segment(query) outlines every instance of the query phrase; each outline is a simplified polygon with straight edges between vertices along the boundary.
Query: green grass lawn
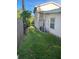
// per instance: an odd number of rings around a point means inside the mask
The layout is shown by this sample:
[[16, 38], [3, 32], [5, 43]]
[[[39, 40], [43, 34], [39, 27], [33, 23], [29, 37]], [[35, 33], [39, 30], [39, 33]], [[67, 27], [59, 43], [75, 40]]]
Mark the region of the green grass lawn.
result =
[[18, 50], [19, 59], [61, 59], [61, 39], [55, 36], [48, 33], [45, 33], [37, 31], [33, 29], [29, 29], [29, 32], [28, 30], [27, 35], [25, 35], [24, 39], [21, 44], [19, 49]]

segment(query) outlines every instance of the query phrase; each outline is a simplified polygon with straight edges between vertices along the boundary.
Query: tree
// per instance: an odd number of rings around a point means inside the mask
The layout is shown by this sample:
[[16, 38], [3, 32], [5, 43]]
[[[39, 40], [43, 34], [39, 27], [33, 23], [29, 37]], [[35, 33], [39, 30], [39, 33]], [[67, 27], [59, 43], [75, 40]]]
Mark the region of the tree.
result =
[[23, 21], [24, 33], [26, 33], [26, 28], [28, 27], [27, 18], [28, 20], [31, 16], [31, 12], [29, 11], [24, 10], [21, 14], [21, 18]]
[[34, 17], [31, 15], [31, 17], [27, 19], [27, 23], [29, 27], [32, 26], [33, 26]]
[[[24, 1], [26, 0], [22, 0], [22, 13], [20, 14], [21, 18], [23, 21], [24, 33], [26, 32], [26, 29], [29, 25], [29, 21], [27, 20], [31, 19], [31, 12], [26, 10], [25, 9]], [[30, 21], [30, 23], [31, 23], [31, 22]]]
[[22, 11], [23, 10], [19, 9], [17, 11], [17, 19], [21, 19], [21, 15]]

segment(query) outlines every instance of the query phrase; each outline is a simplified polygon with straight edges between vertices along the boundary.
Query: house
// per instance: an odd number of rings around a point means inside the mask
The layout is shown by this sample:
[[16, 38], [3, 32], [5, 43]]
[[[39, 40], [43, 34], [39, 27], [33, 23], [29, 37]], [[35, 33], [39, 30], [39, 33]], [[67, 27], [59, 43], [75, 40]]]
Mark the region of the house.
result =
[[51, 32], [50, 33], [55, 35], [61, 37], [61, 6], [58, 4], [53, 2], [49, 2], [47, 3], [46, 3], [35, 6], [34, 10], [35, 18], [35, 22], [34, 20], [35, 27], [41, 31], [47, 32]]

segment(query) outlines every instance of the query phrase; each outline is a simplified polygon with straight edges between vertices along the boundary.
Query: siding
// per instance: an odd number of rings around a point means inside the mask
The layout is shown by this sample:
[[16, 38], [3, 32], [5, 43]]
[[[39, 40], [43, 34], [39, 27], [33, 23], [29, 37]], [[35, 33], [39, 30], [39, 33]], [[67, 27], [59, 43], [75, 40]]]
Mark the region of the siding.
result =
[[[42, 15], [43, 17], [37, 17], [36, 21], [35, 19], [35, 24], [36, 28], [40, 29], [39, 28], [41, 24], [42, 26], [42, 22], [40, 24], [39, 19], [40, 18], [41, 18], [42, 21], [44, 19], [45, 21], [44, 20], [45, 26], [44, 26], [46, 30], [47, 31], [57, 36], [61, 37], [61, 13], [57, 13], [55, 14], [44, 14]], [[55, 29], [50, 28], [50, 18], [52, 18], [55, 17]]]
[[[45, 24], [46, 30], [47, 30], [51, 33], [57, 36], [61, 37], [61, 14], [60, 13], [58, 14], [52, 14], [46, 15], [46, 20]], [[54, 18], [53, 17], [55, 18], [55, 29], [50, 28], [50, 18]]]

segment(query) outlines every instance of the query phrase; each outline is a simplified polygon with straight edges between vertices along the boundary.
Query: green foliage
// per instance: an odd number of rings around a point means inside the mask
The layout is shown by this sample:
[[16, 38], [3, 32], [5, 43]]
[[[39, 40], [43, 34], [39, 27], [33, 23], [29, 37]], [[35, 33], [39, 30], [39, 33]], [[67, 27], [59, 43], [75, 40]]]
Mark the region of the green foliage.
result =
[[[19, 59], [61, 59], [61, 42], [60, 38], [57, 37], [48, 33], [38, 32], [40, 31], [33, 30], [34, 29], [35, 28], [31, 26], [30, 28], [29, 26], [29, 31], [27, 32], [27, 34], [24, 39], [19, 49], [18, 50]], [[31, 30], [34, 31], [30, 31], [30, 30]]]
[[30, 31], [35, 31], [35, 27], [31, 26], [28, 28], [28, 31], [32, 32]]
[[33, 24], [34, 17], [31, 15], [31, 11], [23, 10], [25, 11], [19, 10], [17, 10], [17, 19], [22, 19], [23, 20], [23, 24], [24, 23], [28, 26], [32, 26]]
[[31, 26], [32, 24], [33, 18], [30, 11], [23, 11], [21, 14], [21, 19], [22, 17], [24, 24], [25, 22], [27, 26]]
[[21, 15], [22, 19], [26, 20], [24, 19], [29, 18], [31, 17], [31, 12], [30, 11], [26, 11], [26, 10], [22, 12]]
[[22, 10], [17, 10], [17, 19], [21, 19], [21, 16]]
[[27, 19], [27, 23], [29, 27], [33, 25], [34, 17], [32, 15], [31, 17]]

